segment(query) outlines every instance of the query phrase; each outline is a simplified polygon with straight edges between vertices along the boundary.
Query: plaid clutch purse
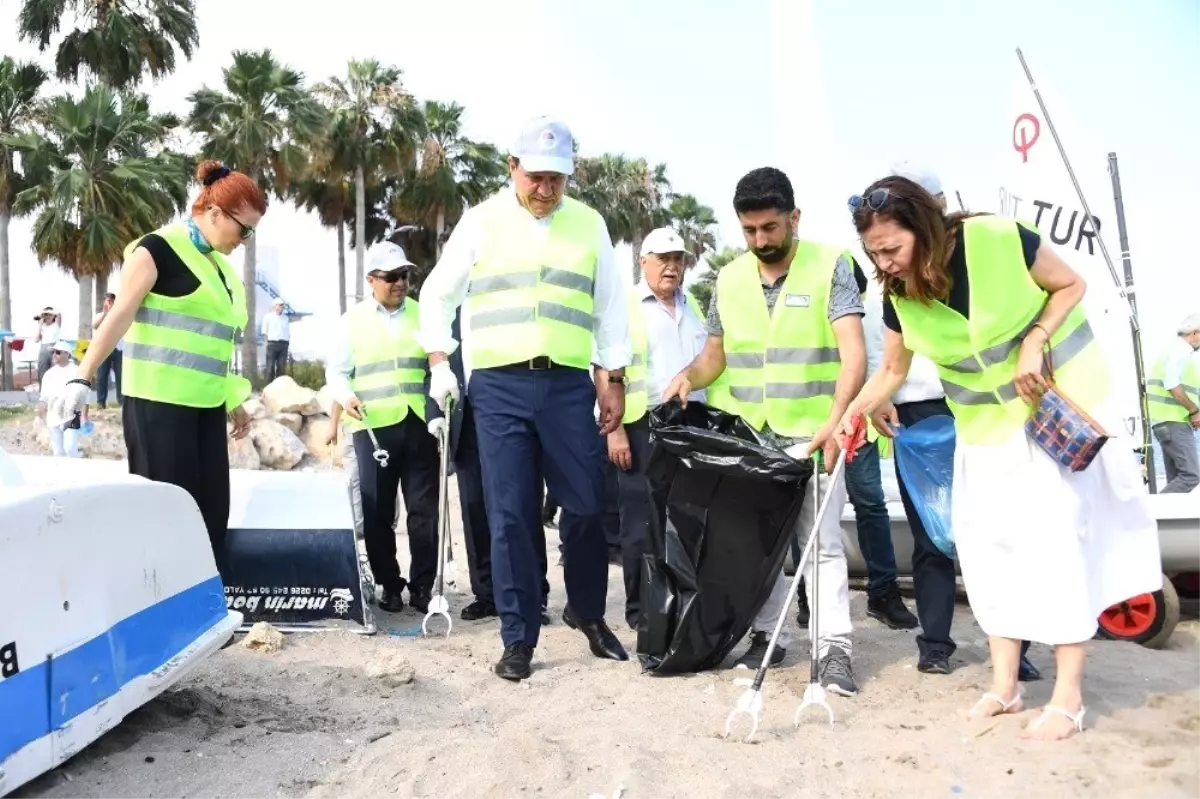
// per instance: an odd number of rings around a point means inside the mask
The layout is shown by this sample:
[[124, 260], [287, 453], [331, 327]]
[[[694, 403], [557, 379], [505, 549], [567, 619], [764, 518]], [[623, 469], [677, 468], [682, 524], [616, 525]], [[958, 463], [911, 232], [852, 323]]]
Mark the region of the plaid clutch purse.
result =
[[1053, 364], [1047, 347], [1046, 361], [1049, 368], [1048, 387], [1026, 422], [1025, 429], [1030, 439], [1036, 443], [1053, 459], [1072, 472], [1082, 471], [1087, 468], [1110, 437], [1097, 422], [1062, 393], [1055, 384]]

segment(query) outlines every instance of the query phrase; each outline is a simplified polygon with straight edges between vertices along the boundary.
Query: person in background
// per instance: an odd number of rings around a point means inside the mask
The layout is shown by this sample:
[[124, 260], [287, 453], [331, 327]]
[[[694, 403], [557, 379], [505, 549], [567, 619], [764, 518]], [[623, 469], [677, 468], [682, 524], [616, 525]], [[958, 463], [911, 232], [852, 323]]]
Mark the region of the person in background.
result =
[[[951, 521], [964, 581], [975, 617], [989, 638], [994, 681], [969, 714], [992, 716], [1023, 710], [1018, 681], [1021, 640], [1037, 640], [1055, 646], [1056, 680], [1050, 701], [1025, 729], [1025, 737], [1049, 740], [1063, 739], [1083, 730], [1082, 682], [1087, 643], [1095, 634], [1099, 613], [1112, 604], [1162, 587], [1157, 525], [1146, 504], [1137, 467], [1111, 405], [1108, 363], [1081, 304], [1087, 285], [1033, 228], [1013, 219], [981, 214], [945, 214], [936, 200], [915, 181], [889, 175], [851, 199], [852, 219], [884, 291], [885, 352], [883, 364], [845, 411], [836, 434], [844, 447], [859, 415], [874, 415], [904, 383], [915, 351], [935, 362], [956, 427]], [[1024, 425], [1049, 386], [1044, 376], [1048, 357], [1053, 359], [1055, 387], [1116, 437], [1081, 471], [1068, 471], [1031, 439]]]
[[73, 347], [70, 342], [60, 340], [51, 346], [52, 365], [46, 371], [40, 384], [40, 396], [36, 409], [37, 415], [45, 421], [50, 437], [53, 456], [78, 458], [82, 457], [79, 445], [81, 423], [88, 422], [88, 406], [84, 404], [73, 413], [66, 412], [62, 395], [67, 383], [75, 375], [71, 365], [71, 354]]
[[1168, 482], [1159, 493], [1185, 493], [1193, 491], [1200, 483], [1200, 457], [1198, 453], [1195, 430], [1200, 427], [1200, 357], [1196, 354], [1200, 347], [1200, 312], [1184, 319], [1177, 330], [1178, 338], [1159, 358], [1150, 372], [1146, 390], [1152, 431], [1159, 444]]
[[37, 380], [40, 382], [44, 374], [53, 364], [52, 354], [61, 332], [61, 316], [57, 310], [47, 305], [34, 319], [37, 324], [37, 329], [31, 340], [39, 345], [37, 365]]
[[342, 429], [343, 408], [339, 402], [334, 401], [331, 408], [329, 428], [325, 440], [327, 446], [334, 447], [341, 441], [341, 451], [337, 454], [340, 458], [342, 469], [347, 478], [351, 502], [356, 540], [364, 540], [362, 503], [357, 463], [351, 431]]
[[204, 519], [219, 573], [225, 569], [225, 550], [230, 508], [230, 485], [227, 420], [232, 422], [232, 436], [243, 439], [252, 420], [242, 405], [251, 393], [250, 381], [230, 371], [236, 332], [249, 323], [241, 275], [225, 258], [251, 236], [267, 208], [267, 198], [254, 180], [215, 161], [203, 161], [194, 175], [202, 187], [186, 220], [169, 224], [135, 240], [126, 248], [119, 291], [104, 324], [99, 328], [78, 368], [78, 377], [68, 382], [67, 413], [82, 406], [100, 366], [124, 337], [122, 388], [124, 433], [130, 473], [179, 486], [191, 493]]
[[290, 320], [285, 311], [285, 303], [280, 297], [273, 301], [272, 312], [264, 316], [262, 323], [262, 334], [266, 341], [266, 380], [268, 384], [286, 373], [290, 335]]
[[[417, 300], [407, 296], [409, 277], [414, 266], [399, 245], [386, 241], [373, 245], [367, 253], [367, 281], [371, 294], [342, 317], [333, 339], [326, 368], [326, 381], [347, 418], [346, 425], [352, 433], [360, 484], [365, 545], [372, 574], [380, 589], [376, 604], [387, 613], [404, 610], [403, 591], [408, 588], [410, 605], [421, 613], [427, 612], [436, 573], [440, 459], [436, 441], [428, 424], [440, 415], [426, 398], [428, 371], [425, 352], [418, 341], [419, 311]], [[395, 529], [398, 489], [403, 491], [411, 560], [408, 581], [403, 578], [398, 562]], [[376, 460], [368, 425], [389, 457], [386, 467]]]
[[[98, 408], [106, 408], [110, 379], [115, 381], [116, 402], [119, 407], [122, 399], [121, 386], [121, 374], [123, 339], [117, 341], [117, 343], [111, 354], [102, 362], [97, 372], [97, 382], [96, 390]], [[111, 311], [116, 298], [115, 294], [107, 293], [103, 302], [101, 311], [94, 315], [92, 325], [94, 331], [98, 331], [102, 323]]]
[[[682, 238], [673, 230], [665, 227], [653, 231], [644, 239], [639, 256], [643, 276], [630, 294], [630, 328], [633, 358], [627, 374], [626, 405], [622, 424], [607, 436], [607, 455], [617, 474], [619, 489], [619, 526], [620, 554], [626, 592], [625, 617], [630, 629], [638, 629], [641, 612], [639, 597], [646, 538], [651, 510], [650, 487], [645, 474], [650, 449], [650, 412], [661, 403], [661, 396], [674, 377], [702, 351], [707, 336], [700, 307], [683, 287], [684, 272], [691, 257]], [[704, 403], [707, 391], [701, 389], [691, 392], [688, 399]]]

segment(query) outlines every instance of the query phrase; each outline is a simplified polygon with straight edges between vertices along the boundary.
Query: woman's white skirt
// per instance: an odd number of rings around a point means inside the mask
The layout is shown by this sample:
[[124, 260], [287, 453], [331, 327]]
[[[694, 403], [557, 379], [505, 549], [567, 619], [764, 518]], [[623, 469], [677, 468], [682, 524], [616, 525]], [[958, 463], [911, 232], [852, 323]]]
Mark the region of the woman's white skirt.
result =
[[[952, 529], [970, 605], [978, 622], [987, 635], [1035, 641], [1051, 645], [1083, 642], [1095, 636], [1098, 614], [1115, 603], [1162, 588], [1161, 560], [1156, 522], [1149, 510], [1130, 436], [1121, 435], [1108, 440], [1088, 469], [1073, 474], [1052, 460], [1038, 445], [1029, 440], [1023, 428], [1002, 444], [984, 445], [957, 444], [952, 499]], [[1120, 429], [1098, 414], [1097, 418], [1109, 431]]]

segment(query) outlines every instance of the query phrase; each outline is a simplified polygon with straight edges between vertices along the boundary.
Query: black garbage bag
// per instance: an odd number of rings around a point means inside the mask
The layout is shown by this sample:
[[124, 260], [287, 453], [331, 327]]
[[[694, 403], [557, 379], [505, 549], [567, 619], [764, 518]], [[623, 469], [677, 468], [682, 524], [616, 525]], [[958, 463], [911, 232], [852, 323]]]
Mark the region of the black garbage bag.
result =
[[658, 406], [650, 415], [651, 443], [647, 466], [652, 501], [640, 598], [645, 614], [637, 636], [637, 651], [643, 670], [659, 674], [694, 672], [716, 667], [738, 643], [769, 596], [782, 563], [813, 472], [813, 461], [792, 459], [739, 417], [694, 401], [683, 408], [675, 401]]

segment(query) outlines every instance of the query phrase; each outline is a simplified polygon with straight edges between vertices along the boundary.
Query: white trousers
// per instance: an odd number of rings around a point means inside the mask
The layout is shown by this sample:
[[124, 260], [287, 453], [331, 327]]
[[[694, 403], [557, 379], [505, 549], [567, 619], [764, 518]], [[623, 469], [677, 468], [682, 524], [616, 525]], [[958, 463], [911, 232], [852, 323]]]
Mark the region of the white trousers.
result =
[[76, 429], [67, 429], [57, 426], [50, 426], [49, 430], [52, 452], [54, 456], [63, 457], [81, 458], [82, 454], [79, 445], [80, 432]]
[[[811, 481], [806, 488], [807, 496], [796, 524], [796, 532], [803, 551], [813, 527], [817, 512], [827, 493], [832, 494], [821, 528], [817, 546], [802, 570], [809, 606], [813, 611], [811, 618], [817, 621], [819, 637], [819, 657], [824, 657], [830, 645], [840, 646], [849, 654], [851, 650], [850, 636], [851, 630], [848, 571], [841, 531], [840, 519], [847, 500], [844, 470], [835, 484], [823, 470], [819, 477], [819, 502], [813, 502]], [[752, 623], [752, 631], [772, 633], [781, 614], [787, 613], [786, 601], [790, 582], [781, 568], [770, 596]], [[776, 645], [786, 649], [792, 640], [789, 625], [785, 622]], [[813, 595], [813, 555], [820, 567], [819, 597]]]

